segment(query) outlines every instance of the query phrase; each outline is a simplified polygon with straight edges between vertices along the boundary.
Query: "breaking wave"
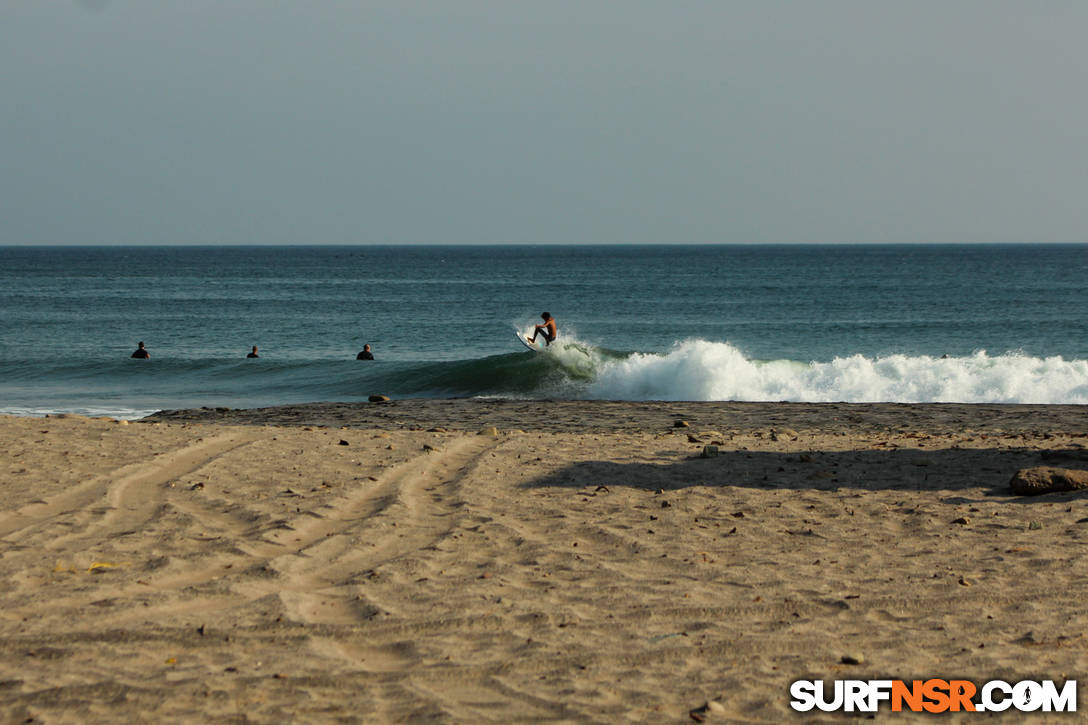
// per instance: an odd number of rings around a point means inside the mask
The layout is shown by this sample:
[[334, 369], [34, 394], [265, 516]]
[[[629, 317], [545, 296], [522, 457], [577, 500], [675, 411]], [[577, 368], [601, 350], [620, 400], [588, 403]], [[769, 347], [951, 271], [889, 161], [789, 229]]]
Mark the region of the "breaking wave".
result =
[[765, 401], [820, 402], [930, 402], [1070, 404], [1088, 404], [1088, 360], [1066, 360], [1059, 356], [1043, 358], [1014, 353], [992, 356], [981, 350], [967, 357], [945, 357], [894, 355], [882, 357], [844, 356], [825, 362], [804, 362], [789, 360], [761, 361], [750, 359], [730, 344], [695, 340], [678, 343], [665, 354], [634, 353], [620, 360], [604, 361], [586, 392], [593, 398], [630, 400]]
[[893, 355], [870, 357], [852, 353], [826, 361], [756, 360], [731, 344], [697, 339], [677, 342], [668, 351], [651, 353], [611, 350], [565, 337], [543, 352], [520, 351], [467, 360], [434, 362], [327, 360], [323, 361], [123, 360], [41, 363], [0, 362], [0, 413], [25, 415], [65, 411], [136, 418], [158, 409], [210, 406], [253, 407], [323, 401], [357, 402], [376, 392], [402, 398], [442, 398], [469, 397], [640, 400], [838, 402], [1088, 404], [1088, 360], [1030, 356], [1016, 351], [992, 356], [983, 350], [964, 357]]

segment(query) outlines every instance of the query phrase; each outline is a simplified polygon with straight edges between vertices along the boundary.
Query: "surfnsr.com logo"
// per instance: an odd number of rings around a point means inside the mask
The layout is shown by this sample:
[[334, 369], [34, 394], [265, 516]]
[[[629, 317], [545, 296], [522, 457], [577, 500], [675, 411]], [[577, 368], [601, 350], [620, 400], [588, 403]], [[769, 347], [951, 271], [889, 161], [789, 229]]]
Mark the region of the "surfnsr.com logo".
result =
[[927, 679], [908, 682], [901, 680], [835, 680], [829, 688], [821, 680], [799, 680], [792, 683], [790, 689], [790, 705], [795, 711], [806, 712], [816, 709], [827, 712], [838, 711], [872, 713], [886, 706], [893, 712], [907, 711], [936, 713], [949, 712], [1000, 712], [1012, 709], [1022, 712], [1077, 712], [1077, 681], [1065, 681], [1060, 688], [1051, 680], [1034, 681], [1026, 680], [1011, 684], [1000, 680], [990, 680], [980, 687], [968, 680]]

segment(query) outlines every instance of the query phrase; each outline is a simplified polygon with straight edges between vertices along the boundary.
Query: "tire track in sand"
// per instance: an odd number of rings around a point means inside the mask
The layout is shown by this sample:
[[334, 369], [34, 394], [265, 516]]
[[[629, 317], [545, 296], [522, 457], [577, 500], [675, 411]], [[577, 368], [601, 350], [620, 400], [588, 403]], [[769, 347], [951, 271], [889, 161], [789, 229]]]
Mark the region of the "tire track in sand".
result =
[[501, 443], [492, 439], [465, 436], [451, 441], [444, 449], [425, 452], [383, 473], [374, 489], [323, 519], [309, 518], [293, 528], [272, 533], [266, 538], [291, 550], [269, 559], [266, 565], [278, 575], [269, 581], [254, 583], [252, 596], [277, 595], [290, 619], [309, 624], [358, 624], [365, 615], [361, 610], [357, 581], [385, 564], [406, 559], [446, 537], [455, 526], [460, 485], [481, 458]]
[[155, 455], [152, 459], [134, 463], [95, 477], [45, 501], [31, 503], [16, 511], [0, 516], [0, 538], [17, 538], [22, 549], [53, 550], [72, 547], [71, 541], [87, 538], [99, 541], [139, 527], [149, 519], [164, 500], [163, 487], [171, 481], [201, 469], [217, 459], [253, 441], [257, 434], [246, 431], [231, 431], [169, 452]]
[[[146, 577], [151, 590], [188, 590], [184, 604], [171, 603], [171, 613], [233, 610], [242, 617], [260, 600], [259, 610], [278, 611], [288, 620], [308, 624], [357, 624], [373, 615], [374, 607], [359, 597], [359, 581], [378, 566], [416, 552], [445, 537], [456, 525], [460, 484], [475, 463], [500, 443], [490, 438], [463, 437], [449, 441], [445, 447], [424, 451], [380, 473], [373, 484], [351, 486], [346, 495], [292, 515], [272, 518], [263, 513], [257, 521], [242, 521], [238, 511], [224, 512], [174, 499], [175, 510], [200, 521], [200, 530], [223, 535], [232, 550], [188, 562], [173, 562], [171, 571]], [[152, 618], [158, 611], [154, 604], [143, 612]]]

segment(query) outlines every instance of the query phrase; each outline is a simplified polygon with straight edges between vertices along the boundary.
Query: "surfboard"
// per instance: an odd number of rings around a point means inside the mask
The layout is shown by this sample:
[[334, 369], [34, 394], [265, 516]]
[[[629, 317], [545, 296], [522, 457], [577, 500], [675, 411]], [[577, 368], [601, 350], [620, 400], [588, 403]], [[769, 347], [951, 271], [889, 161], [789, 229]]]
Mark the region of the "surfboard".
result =
[[544, 352], [544, 346], [540, 343], [530, 343], [527, 337], [519, 330], [515, 330], [515, 334], [517, 338], [525, 347], [534, 352]]

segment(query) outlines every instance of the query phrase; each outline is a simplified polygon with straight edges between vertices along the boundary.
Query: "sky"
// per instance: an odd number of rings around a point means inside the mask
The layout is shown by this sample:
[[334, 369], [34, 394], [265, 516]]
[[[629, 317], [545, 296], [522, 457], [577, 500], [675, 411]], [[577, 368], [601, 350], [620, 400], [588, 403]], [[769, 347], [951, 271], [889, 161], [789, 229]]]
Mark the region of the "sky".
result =
[[658, 243], [1088, 242], [1088, 43], [1088, 4], [1078, 0], [910, 0], [704, 0], [392, 0], [228, 0], [0, 0], [0, 244]]

